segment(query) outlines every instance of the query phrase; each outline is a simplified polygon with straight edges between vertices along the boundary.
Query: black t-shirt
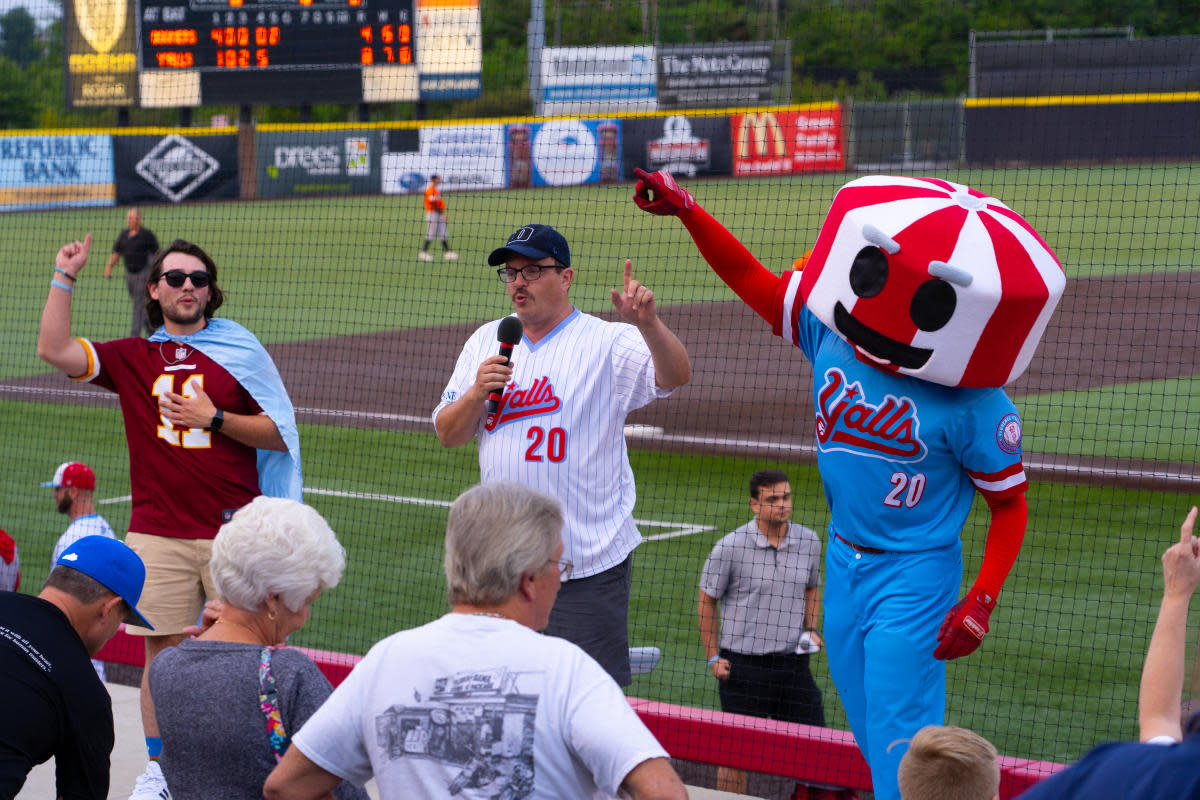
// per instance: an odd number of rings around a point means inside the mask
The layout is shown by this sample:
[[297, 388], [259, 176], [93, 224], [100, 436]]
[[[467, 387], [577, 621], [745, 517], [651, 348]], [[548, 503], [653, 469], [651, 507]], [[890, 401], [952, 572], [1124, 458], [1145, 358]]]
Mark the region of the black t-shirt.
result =
[[123, 257], [127, 272], [134, 273], [140, 272], [146, 268], [159, 249], [159, 244], [154, 234], [147, 228], [141, 227], [136, 235], [131, 235], [128, 229], [122, 231], [113, 246], [113, 252]]
[[22, 787], [31, 768], [55, 756], [58, 796], [67, 800], [103, 800], [108, 797], [111, 753], [114, 743], [113, 721], [110, 696], [98, 677], [82, 640], [59, 608], [41, 598], [10, 592], [0, 592], [0, 787], [0, 797], [14, 797]]

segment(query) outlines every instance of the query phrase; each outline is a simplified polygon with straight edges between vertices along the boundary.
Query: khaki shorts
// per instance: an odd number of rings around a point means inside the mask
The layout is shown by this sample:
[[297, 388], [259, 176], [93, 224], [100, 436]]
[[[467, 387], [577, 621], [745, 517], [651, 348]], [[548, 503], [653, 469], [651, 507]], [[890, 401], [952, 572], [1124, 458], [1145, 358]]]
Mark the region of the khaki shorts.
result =
[[162, 636], [182, 633], [184, 628], [196, 624], [203, 609], [206, 599], [216, 599], [216, 592], [208, 569], [213, 540], [201, 539], [180, 539], [139, 533], [129, 532], [124, 541], [142, 560], [147, 571], [142, 595], [137, 605], [143, 615], [154, 627], [154, 631], [138, 626], [126, 625], [127, 633], [143, 636]]

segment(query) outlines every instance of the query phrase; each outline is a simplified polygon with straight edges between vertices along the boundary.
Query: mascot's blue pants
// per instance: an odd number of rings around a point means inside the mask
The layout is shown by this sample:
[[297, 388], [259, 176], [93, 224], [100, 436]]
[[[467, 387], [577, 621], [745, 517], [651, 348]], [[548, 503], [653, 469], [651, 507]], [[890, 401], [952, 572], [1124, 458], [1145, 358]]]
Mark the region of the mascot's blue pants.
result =
[[888, 746], [898, 740], [911, 738], [921, 727], [943, 723], [945, 710], [945, 664], [933, 657], [937, 633], [948, 609], [955, 603], [962, 577], [961, 541], [942, 549], [909, 553], [861, 553], [831, 534], [826, 553], [825, 600], [825, 639], [829, 668], [854, 736], [871, 769], [876, 800], [900, 800], [896, 772], [907, 745]]

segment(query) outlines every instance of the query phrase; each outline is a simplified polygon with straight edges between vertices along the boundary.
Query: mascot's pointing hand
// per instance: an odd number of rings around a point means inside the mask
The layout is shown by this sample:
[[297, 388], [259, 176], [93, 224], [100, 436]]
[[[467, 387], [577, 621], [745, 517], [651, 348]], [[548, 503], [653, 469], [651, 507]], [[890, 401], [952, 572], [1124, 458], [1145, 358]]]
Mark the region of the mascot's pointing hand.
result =
[[635, 174], [638, 178], [635, 188], [634, 201], [639, 208], [652, 214], [677, 216], [684, 212], [689, 211], [695, 206], [695, 200], [691, 194], [677, 185], [670, 173], [665, 170], [649, 173], [639, 168], [635, 168]]

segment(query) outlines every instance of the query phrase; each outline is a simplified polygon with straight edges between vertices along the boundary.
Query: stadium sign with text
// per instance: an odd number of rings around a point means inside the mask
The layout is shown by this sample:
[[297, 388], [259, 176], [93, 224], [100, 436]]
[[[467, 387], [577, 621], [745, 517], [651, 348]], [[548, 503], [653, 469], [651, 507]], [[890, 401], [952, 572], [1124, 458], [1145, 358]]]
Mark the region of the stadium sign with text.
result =
[[601, 46], [591, 47], [546, 48], [542, 51], [541, 70], [541, 114], [549, 116], [627, 111], [655, 111], [657, 107], [653, 46]]
[[134, 0], [65, 0], [64, 5], [65, 68], [66, 100], [68, 107], [134, 106], [137, 102], [137, 75], [136, 20]]
[[830, 104], [827, 109], [796, 111], [763, 111], [730, 116], [734, 174], [739, 176], [787, 174], [812, 171], [831, 171], [845, 169], [845, 156], [842, 134], [840, 105]]
[[435, 126], [422, 127], [419, 131], [394, 131], [388, 138], [388, 151], [382, 157], [382, 189], [385, 194], [409, 194], [423, 192], [432, 174], [441, 175], [442, 191], [503, 188], [506, 182], [503, 169], [504, 127], [499, 124], [485, 125]]
[[783, 49], [775, 48], [771, 42], [746, 42], [742, 43], [677, 45], [659, 46], [657, 54], [657, 90], [659, 107], [663, 109], [746, 106], [770, 103], [772, 99], [772, 86], [781, 83], [786, 66]]
[[732, 171], [732, 159], [729, 118], [725, 116], [697, 116], [676, 115], [666, 117], [628, 118], [621, 121], [624, 175], [632, 175], [636, 166], [652, 171], [666, 169], [677, 177], [693, 177], [697, 175], [730, 175]]
[[371, 194], [380, 192], [380, 132], [365, 130], [338, 130], [334, 131], [259, 131], [256, 138], [257, 196], [262, 198], [322, 194]]
[[48, 135], [44, 136], [0, 136], [0, 210], [24, 210], [61, 207], [112, 206], [116, 201], [112, 136], [106, 135]]

